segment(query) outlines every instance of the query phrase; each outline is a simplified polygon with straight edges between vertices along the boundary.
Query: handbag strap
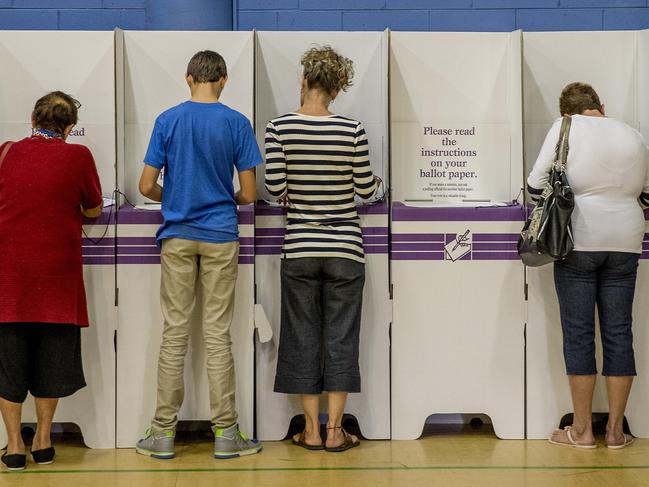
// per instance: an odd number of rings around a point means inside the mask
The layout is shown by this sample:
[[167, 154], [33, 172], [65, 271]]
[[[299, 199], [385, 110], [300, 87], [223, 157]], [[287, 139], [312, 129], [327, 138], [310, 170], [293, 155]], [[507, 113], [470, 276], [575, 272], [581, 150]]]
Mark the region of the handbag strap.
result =
[[569, 147], [569, 136], [572, 120], [570, 116], [563, 116], [560, 132], [559, 139], [556, 146], [555, 157], [555, 167], [562, 172], [565, 171]]
[[8, 142], [5, 146], [2, 152], [2, 154], [0, 154], [0, 168], [2, 167], [4, 160], [10, 148], [13, 144], [13, 142]]

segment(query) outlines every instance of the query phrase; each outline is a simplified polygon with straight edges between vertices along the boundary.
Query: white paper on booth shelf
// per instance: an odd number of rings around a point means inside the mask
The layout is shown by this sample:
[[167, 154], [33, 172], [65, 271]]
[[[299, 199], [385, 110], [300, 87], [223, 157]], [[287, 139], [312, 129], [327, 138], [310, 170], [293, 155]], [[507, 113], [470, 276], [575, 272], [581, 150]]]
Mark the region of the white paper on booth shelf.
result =
[[[354, 62], [354, 73], [353, 86], [346, 92], [341, 92], [330, 106], [330, 111], [362, 121], [367, 132], [372, 170], [388, 184], [387, 90], [388, 86], [387, 32], [257, 32], [256, 74], [256, 134], [263, 153], [266, 124], [273, 118], [300, 109], [300, 86], [302, 70], [300, 59], [304, 52], [311, 47], [329, 45]], [[263, 183], [263, 171], [258, 171], [258, 194], [264, 199], [270, 199]]]
[[[229, 78], [221, 97], [221, 102], [242, 113], [252, 122], [254, 93], [254, 36], [252, 32], [125, 32], [124, 33], [125, 147], [124, 166], [119, 168], [120, 185], [131, 202], [141, 207], [152, 208], [138, 192], [138, 183], [155, 118], [166, 110], [191, 98], [185, 79], [187, 64], [196, 52], [207, 49], [217, 51], [226, 61]], [[155, 242], [155, 234], [162, 220], [159, 209], [145, 212], [123, 207], [119, 216], [118, 283], [120, 292], [117, 379], [117, 447], [132, 447], [149, 423], [155, 409], [158, 355], [163, 325], [160, 307], [160, 257]], [[253, 435], [254, 399], [254, 209], [248, 206], [239, 208], [240, 255], [233, 321], [231, 327], [237, 386], [236, 398], [240, 427], [249, 435]], [[201, 334], [200, 318], [196, 316], [193, 321], [188, 354], [185, 363], [185, 400], [179, 415], [180, 420], [211, 420], [203, 338]], [[235, 174], [235, 187], [239, 183]]]
[[0, 140], [19, 140], [31, 135], [31, 116], [36, 100], [49, 92], [58, 90], [68, 93], [80, 102], [79, 120], [67, 142], [86, 145], [91, 150], [97, 166], [104, 195], [109, 195], [115, 186], [115, 76], [114, 35], [113, 31], [99, 32], [32, 31], [0, 31], [0, 64], [2, 74], [0, 78]]
[[437, 205], [472, 206], [510, 201], [516, 198], [522, 185], [522, 130], [521, 107], [522, 99], [520, 78], [521, 54], [521, 33], [413, 33], [393, 32], [390, 38], [390, 88], [393, 194], [394, 200], [413, 204], [429, 202]]
[[[354, 85], [346, 92], [341, 92], [331, 106], [332, 111], [361, 121], [365, 126], [369, 141], [370, 159], [373, 171], [388, 184], [388, 121], [387, 32], [259, 32], [257, 38], [256, 130], [259, 143], [263, 151], [266, 124], [272, 119], [298, 109], [300, 104], [301, 55], [310, 47], [330, 45], [341, 54], [353, 60], [355, 72]], [[386, 204], [360, 210], [366, 257], [366, 272], [361, 331], [360, 362], [363, 392], [350, 395], [345, 412], [357, 417], [363, 435], [369, 438], [390, 438], [389, 328], [391, 317], [391, 303], [389, 297], [388, 254], [388, 214]], [[258, 305], [262, 305], [272, 328], [272, 338], [267, 343], [258, 343], [256, 348], [257, 428], [260, 440], [282, 440], [288, 431], [291, 418], [302, 413], [298, 396], [275, 393], [273, 389], [280, 332], [280, 253], [285, 227], [285, 217], [281, 208], [257, 208], [255, 267]], [[264, 174], [261, 169], [258, 173], [258, 193], [261, 198], [269, 198], [263, 184]]]
[[253, 123], [254, 58], [253, 53], [253, 32], [180, 32], [124, 31], [125, 113], [125, 167], [119, 170], [120, 185], [132, 203], [141, 204], [146, 200], [137, 190], [144, 157], [155, 120], [159, 114], [168, 109], [190, 99], [190, 92], [185, 80], [185, 76], [188, 62], [196, 52], [207, 49], [216, 51], [224, 57], [228, 72], [228, 80], [221, 97], [221, 102], [242, 113]]

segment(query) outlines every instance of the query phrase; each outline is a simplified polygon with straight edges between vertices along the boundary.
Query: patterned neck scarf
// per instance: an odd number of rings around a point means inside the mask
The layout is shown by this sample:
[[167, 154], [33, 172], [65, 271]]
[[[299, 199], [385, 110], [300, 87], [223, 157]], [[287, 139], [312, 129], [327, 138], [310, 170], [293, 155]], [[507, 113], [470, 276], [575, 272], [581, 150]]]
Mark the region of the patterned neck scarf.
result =
[[44, 129], [40, 128], [37, 128], [32, 130], [32, 137], [37, 137], [45, 139], [63, 139], [63, 135]]

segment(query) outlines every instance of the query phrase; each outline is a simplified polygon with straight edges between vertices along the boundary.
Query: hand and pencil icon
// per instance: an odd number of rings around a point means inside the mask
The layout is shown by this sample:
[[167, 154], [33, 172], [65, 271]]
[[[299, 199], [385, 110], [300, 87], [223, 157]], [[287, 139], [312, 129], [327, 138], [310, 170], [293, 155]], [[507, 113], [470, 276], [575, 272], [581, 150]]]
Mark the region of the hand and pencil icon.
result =
[[458, 235], [445, 246], [445, 250], [448, 258], [453, 262], [458, 260], [463, 257], [470, 252], [472, 247], [470, 242], [471, 236], [470, 231], [468, 228], [462, 235]]

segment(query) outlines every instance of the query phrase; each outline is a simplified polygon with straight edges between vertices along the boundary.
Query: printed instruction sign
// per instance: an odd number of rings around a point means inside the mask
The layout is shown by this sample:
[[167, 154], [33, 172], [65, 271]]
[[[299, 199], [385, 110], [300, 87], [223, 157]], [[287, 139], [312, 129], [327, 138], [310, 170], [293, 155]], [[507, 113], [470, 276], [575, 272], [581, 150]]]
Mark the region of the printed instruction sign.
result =
[[403, 193], [407, 202], [432, 202], [437, 204], [458, 205], [473, 205], [497, 203], [509, 200], [510, 178], [510, 129], [508, 124], [448, 124], [432, 123], [402, 123], [394, 125], [392, 137], [395, 145], [393, 164], [404, 189]]

